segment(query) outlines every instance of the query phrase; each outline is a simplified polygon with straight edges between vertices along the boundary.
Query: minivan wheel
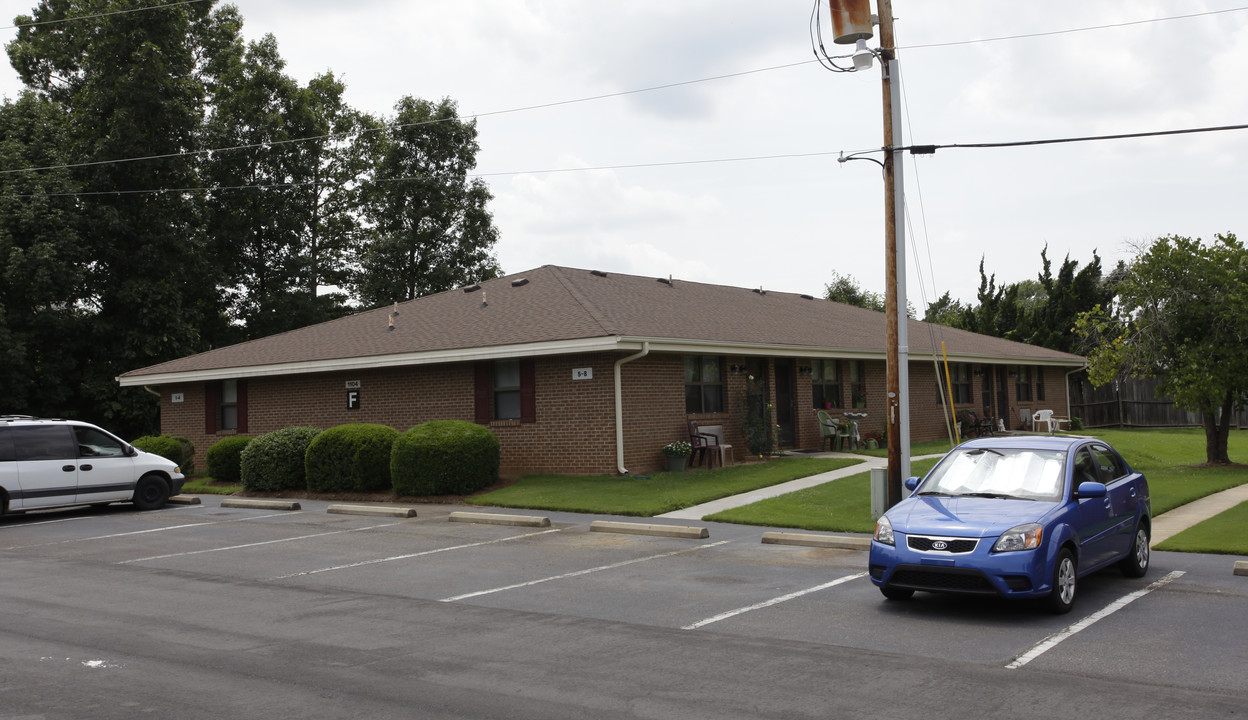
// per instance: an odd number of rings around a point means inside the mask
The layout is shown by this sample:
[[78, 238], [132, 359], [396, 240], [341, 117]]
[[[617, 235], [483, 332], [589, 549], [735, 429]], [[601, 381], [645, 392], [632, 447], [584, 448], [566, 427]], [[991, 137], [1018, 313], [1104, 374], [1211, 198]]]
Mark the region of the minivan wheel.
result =
[[157, 475], [150, 474], [141, 477], [136, 485], [133, 498], [133, 505], [140, 510], [153, 510], [163, 508], [168, 500], [170, 489], [165, 480]]
[[1051, 593], [1048, 599], [1048, 607], [1055, 614], [1064, 614], [1069, 612], [1073, 607], [1077, 591], [1077, 566], [1073, 553], [1068, 549], [1063, 549], [1059, 553], [1055, 566]]
[[1134, 578], [1144, 577], [1148, 569], [1150, 557], [1150, 535], [1147, 526], [1141, 524], [1136, 530], [1134, 542], [1130, 553], [1120, 562], [1119, 567], [1124, 576]]

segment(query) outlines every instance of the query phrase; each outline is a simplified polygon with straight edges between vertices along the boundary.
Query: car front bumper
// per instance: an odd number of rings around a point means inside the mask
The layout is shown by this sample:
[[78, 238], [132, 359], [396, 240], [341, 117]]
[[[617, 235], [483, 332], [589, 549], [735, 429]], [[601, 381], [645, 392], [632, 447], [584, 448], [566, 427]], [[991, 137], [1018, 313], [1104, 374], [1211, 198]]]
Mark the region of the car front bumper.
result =
[[908, 547], [905, 533], [896, 532], [897, 546], [886, 545], [873, 540], [869, 558], [869, 575], [873, 583], [880, 587], [960, 594], [997, 595], [1016, 598], [1043, 597], [1051, 592], [1052, 575], [1045, 559], [1045, 546], [1032, 550], [997, 553], [990, 552], [995, 538], [980, 538], [974, 550], [964, 553], [921, 551]]

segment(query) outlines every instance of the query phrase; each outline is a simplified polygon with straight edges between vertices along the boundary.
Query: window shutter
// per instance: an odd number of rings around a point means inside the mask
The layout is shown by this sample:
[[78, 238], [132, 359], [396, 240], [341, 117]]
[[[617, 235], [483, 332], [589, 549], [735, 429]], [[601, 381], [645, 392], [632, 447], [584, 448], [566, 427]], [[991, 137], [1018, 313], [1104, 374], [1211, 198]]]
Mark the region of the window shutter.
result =
[[474, 408], [475, 422], [484, 425], [488, 425], [490, 420], [490, 395], [492, 387], [492, 362], [476, 362], [475, 369], [474, 398]]
[[535, 364], [533, 359], [520, 360], [520, 383], [521, 423], [532, 423], [536, 421]]
[[236, 403], [237, 415], [237, 433], [248, 433], [247, 408], [247, 385], [245, 380], [237, 380], [237, 399]]
[[218, 429], [218, 418], [221, 393], [221, 387], [219, 382], [205, 382], [204, 387], [205, 423], [205, 434], [212, 435], [216, 433]]

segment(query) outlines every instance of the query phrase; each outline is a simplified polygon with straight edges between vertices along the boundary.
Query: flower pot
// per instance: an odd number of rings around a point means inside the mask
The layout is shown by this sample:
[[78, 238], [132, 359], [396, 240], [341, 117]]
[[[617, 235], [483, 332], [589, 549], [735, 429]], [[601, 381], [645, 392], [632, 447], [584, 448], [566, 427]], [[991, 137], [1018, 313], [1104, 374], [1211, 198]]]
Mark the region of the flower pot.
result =
[[682, 472], [685, 468], [687, 457], [683, 456], [676, 456], [668, 455], [666, 458], [668, 471], [673, 472]]

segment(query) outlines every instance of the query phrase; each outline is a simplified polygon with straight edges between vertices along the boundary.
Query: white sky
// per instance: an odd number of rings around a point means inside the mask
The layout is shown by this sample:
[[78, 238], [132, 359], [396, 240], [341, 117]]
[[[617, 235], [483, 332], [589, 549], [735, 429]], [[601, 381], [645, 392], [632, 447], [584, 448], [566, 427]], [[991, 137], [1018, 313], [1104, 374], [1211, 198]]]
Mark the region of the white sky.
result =
[[[884, 289], [883, 185], [875, 163], [838, 163], [834, 154], [882, 146], [881, 73], [833, 74], [813, 62], [808, 29], [813, 0], [354, 0], [238, 0], [248, 40], [274, 33], [290, 74], [302, 82], [330, 69], [345, 82], [350, 105], [385, 115], [402, 95], [458, 100], [461, 115], [494, 113], [790, 64], [806, 64], [662, 90], [480, 117], [478, 171], [490, 175], [500, 263], [508, 274], [550, 264], [821, 295], [834, 270], [879, 293]], [[1248, 0], [893, 0], [906, 109], [905, 144], [1000, 142], [1248, 123]], [[1248, 232], [1245, 173], [1248, 130], [1186, 136], [1011, 149], [949, 149], [906, 161], [905, 182], [912, 224], [907, 234], [909, 300], [919, 311], [947, 289], [964, 301], [974, 301], [980, 257], [1001, 282], [1035, 278], [1045, 243], [1056, 266], [1067, 253], [1084, 265], [1098, 248], [1106, 267], [1134, 254], [1130, 246], [1168, 233], [1209, 238], [1216, 232]], [[1235, 12], [1047, 36], [928, 48], [914, 46], [1033, 34], [1241, 8]], [[816, 153], [826, 156], [552, 173], [534, 171]], [[0, 93], [13, 98], [21, 86], [6, 63], [0, 71]], [[34, 6], [33, 0], [2, 0], [4, 23]], [[6, 44], [17, 31], [0, 30]]]

